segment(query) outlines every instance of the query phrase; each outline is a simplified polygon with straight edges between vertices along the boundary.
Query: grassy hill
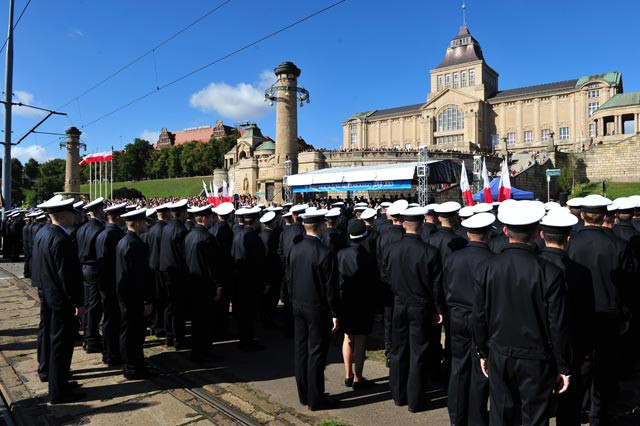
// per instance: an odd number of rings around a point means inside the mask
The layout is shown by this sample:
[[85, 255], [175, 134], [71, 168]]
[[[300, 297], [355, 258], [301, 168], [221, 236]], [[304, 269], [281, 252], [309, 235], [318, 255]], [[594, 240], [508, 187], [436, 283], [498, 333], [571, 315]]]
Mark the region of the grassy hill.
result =
[[[607, 182], [607, 197], [612, 200], [619, 197], [624, 197], [637, 194], [640, 194], [640, 182]], [[577, 185], [570, 198], [579, 197], [583, 197], [590, 194], [602, 194], [602, 182], [590, 182], [585, 184]]]
[[[147, 198], [175, 196], [178, 197], [193, 196], [198, 195], [203, 188], [202, 183], [203, 179], [208, 184], [212, 178], [210, 175], [203, 177], [176, 178], [138, 181], [114, 182], [113, 189], [124, 187], [133, 188], [139, 190]], [[81, 192], [89, 193], [89, 185], [85, 184], [81, 186]]]

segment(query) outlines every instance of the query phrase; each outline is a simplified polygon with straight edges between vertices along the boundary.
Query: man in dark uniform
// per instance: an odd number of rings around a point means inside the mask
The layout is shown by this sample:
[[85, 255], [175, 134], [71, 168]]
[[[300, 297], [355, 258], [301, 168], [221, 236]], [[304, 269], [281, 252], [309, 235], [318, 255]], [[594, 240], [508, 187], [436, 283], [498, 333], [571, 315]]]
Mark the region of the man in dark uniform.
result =
[[149, 248], [149, 265], [154, 276], [154, 320], [151, 327], [152, 331], [156, 337], [162, 337], [166, 336], [164, 320], [166, 301], [166, 284], [164, 281], [164, 275], [159, 269], [160, 248], [162, 232], [168, 221], [170, 216], [169, 209], [169, 202], [156, 207], [157, 222], [149, 228], [146, 234], [146, 242]]
[[628, 198], [632, 199], [636, 202], [636, 206], [634, 210], [634, 215], [632, 221], [632, 223], [636, 230], [640, 231], [640, 195], [633, 195]]
[[400, 241], [404, 235], [403, 219], [401, 213], [407, 209], [408, 203], [406, 200], [397, 200], [388, 207], [386, 213], [391, 225], [386, 227], [381, 234], [378, 240], [378, 246], [376, 251], [380, 275], [383, 311], [384, 331], [384, 340], [386, 364], [388, 369], [390, 365], [392, 345], [392, 324], [394, 301], [394, 296], [385, 272], [386, 266], [385, 262], [388, 256], [388, 250], [394, 243]]
[[394, 296], [392, 343], [390, 378], [391, 394], [395, 404], [400, 406], [408, 403], [409, 412], [416, 412], [426, 409], [425, 395], [427, 371], [427, 352], [434, 339], [431, 335], [434, 331], [433, 323], [441, 323], [444, 306], [439, 302], [444, 299], [439, 293], [442, 288], [442, 271], [441, 260], [437, 249], [423, 241], [420, 236], [423, 224], [425, 207], [413, 207], [402, 212], [404, 228], [406, 232], [403, 238], [390, 246], [386, 253], [384, 274], [392, 289]]
[[33, 244], [33, 238], [34, 234], [33, 231], [35, 224], [35, 217], [39, 214], [32, 212], [26, 215], [25, 225], [22, 230], [22, 239], [24, 255], [24, 261], [23, 274], [24, 278], [30, 278], [31, 274], [31, 260]]
[[489, 425], [487, 405], [489, 394], [489, 383], [480, 368], [480, 362], [473, 344], [472, 316], [474, 297], [474, 287], [478, 277], [473, 275], [478, 272], [480, 264], [494, 255], [488, 246], [491, 236], [491, 227], [496, 218], [490, 213], [483, 212], [474, 215], [462, 222], [462, 228], [467, 230], [469, 242], [464, 248], [450, 254], [444, 263], [444, 289], [447, 306], [449, 310], [452, 361], [448, 392], [448, 407], [451, 424], [456, 426], [477, 425]]
[[424, 241], [427, 241], [430, 236], [435, 233], [438, 229], [437, 215], [435, 212], [435, 208], [439, 205], [435, 204], [430, 204], [425, 207], [426, 208], [426, 212], [425, 216], [423, 229], [421, 233], [421, 236]]
[[231, 226], [234, 209], [233, 203], [225, 202], [217, 206], [213, 211], [217, 214], [218, 220], [208, 231], [216, 239], [216, 264], [223, 265], [230, 265], [227, 267], [217, 268], [216, 275], [219, 284], [222, 288], [222, 294], [220, 300], [214, 304], [214, 314], [215, 318], [214, 323], [217, 324], [216, 330], [222, 337], [228, 333], [229, 306], [233, 289], [233, 273], [231, 251], [233, 240], [233, 232]]
[[222, 286], [216, 282], [216, 272], [218, 263], [216, 257], [216, 239], [207, 231], [213, 225], [213, 213], [210, 205], [202, 207], [196, 207], [189, 210], [194, 218], [195, 225], [185, 238], [185, 254], [192, 290], [190, 295], [192, 310], [192, 345], [191, 358], [196, 361], [214, 360], [211, 356], [212, 330], [220, 326], [213, 321], [211, 310], [213, 302], [220, 300], [222, 293]]
[[320, 241], [326, 210], [321, 209], [311, 213], [302, 215], [306, 234], [288, 253], [288, 293], [291, 298], [294, 321], [294, 368], [300, 404], [307, 405], [311, 411], [336, 407], [336, 402], [327, 398], [324, 393], [324, 373], [330, 340], [330, 331], [336, 332], [339, 325], [338, 321], [340, 309], [338, 274], [335, 256]]
[[118, 243], [125, 233], [122, 229], [124, 221], [120, 216], [126, 212], [126, 202], [103, 209], [108, 219], [104, 229], [96, 238], [96, 261], [98, 272], [98, 283], [104, 315], [102, 325], [103, 347], [103, 356], [102, 361], [109, 366], [120, 365], [122, 361], [120, 347], [120, 327], [121, 315], [117, 293], [116, 282], [116, 249]]
[[361, 221], [365, 224], [367, 231], [367, 237], [362, 245], [372, 256], [377, 257], [377, 244], [380, 237], [380, 233], [373, 227], [373, 223], [375, 219], [376, 211], [371, 208], [367, 208], [361, 213], [360, 217]]
[[326, 221], [325, 224], [326, 225], [322, 233], [321, 242], [335, 254], [341, 249], [345, 247], [347, 243], [347, 234], [341, 229], [337, 227], [338, 221], [341, 215], [341, 212], [339, 208], [332, 208], [325, 216]]
[[481, 264], [480, 277], [475, 289], [475, 298], [473, 311], [474, 335], [483, 372], [489, 379], [490, 389], [490, 425], [515, 425], [521, 414], [523, 424], [530, 425], [548, 424], [554, 387], [561, 394], [569, 387], [569, 340], [564, 279], [562, 271], [554, 265], [536, 256], [532, 243], [537, 235], [538, 222], [546, 214], [543, 205], [532, 201], [520, 201], [500, 209], [499, 220], [506, 225], [509, 237], [510, 245], [500, 253]]
[[387, 214], [387, 210], [391, 203], [386, 201], [380, 204], [380, 212], [378, 216], [374, 221], [373, 226], [377, 232], [382, 233], [384, 228], [388, 226], [391, 226], [392, 222], [388, 219]]
[[568, 257], [591, 270], [595, 302], [595, 314], [594, 327], [591, 331], [594, 341], [593, 380], [591, 390], [591, 404], [589, 416], [591, 425], [600, 425], [609, 424], [610, 420], [609, 413], [611, 406], [617, 395], [616, 370], [619, 358], [620, 339], [619, 332], [626, 328], [628, 310], [623, 304], [624, 299], [621, 297], [631, 284], [636, 284], [632, 280], [635, 267], [630, 249], [626, 242], [611, 232], [607, 232], [601, 227], [607, 207], [612, 201], [598, 195], [589, 195], [583, 198], [581, 216], [584, 222], [584, 227], [572, 235], [567, 248]]
[[100, 197], [84, 206], [84, 210], [89, 214], [90, 218], [84, 225], [79, 228], [76, 234], [78, 249], [79, 260], [82, 265], [85, 303], [85, 314], [83, 318], [84, 336], [83, 347], [87, 353], [101, 353], [103, 349], [99, 328], [103, 312], [98, 283], [98, 271], [96, 255], [96, 240], [98, 235], [104, 228], [104, 199]]
[[146, 332], [146, 322], [145, 318], [151, 315], [153, 307], [152, 303], [154, 279], [148, 264], [148, 248], [138, 235], [146, 231], [146, 209], [143, 208], [125, 213], [121, 217], [126, 221], [127, 233], [118, 243], [116, 250], [116, 286], [121, 316], [121, 324], [120, 345], [123, 363], [122, 367], [124, 378], [131, 380], [145, 379], [151, 376], [145, 366], [143, 348]]
[[566, 206], [569, 208], [570, 212], [578, 218], [578, 223], [574, 227], [572, 232], [572, 236], [579, 231], [584, 227], [584, 222], [581, 216], [582, 197], [576, 197], [571, 199], [566, 202]]
[[189, 292], [188, 269], [186, 263], [184, 248], [184, 240], [187, 234], [184, 222], [187, 216], [187, 200], [184, 199], [170, 205], [170, 209], [174, 218], [163, 228], [160, 245], [159, 269], [164, 273], [164, 282], [166, 286], [167, 304], [165, 311], [166, 345], [170, 347], [175, 345], [176, 350], [186, 349], [188, 345], [185, 339], [185, 327], [187, 303], [187, 299]]
[[242, 215], [244, 226], [234, 237], [232, 248], [232, 256], [234, 261], [236, 281], [236, 286], [234, 294], [234, 313], [237, 308], [237, 317], [239, 324], [240, 339], [239, 346], [242, 351], [254, 351], [263, 349], [263, 347], [255, 342], [255, 324], [259, 307], [260, 295], [264, 292], [265, 248], [257, 231], [260, 229], [259, 214], [261, 208], [255, 207], [250, 209], [245, 209]]
[[540, 223], [540, 234], [545, 242], [545, 246], [541, 251], [539, 256], [563, 270], [567, 294], [567, 299], [571, 352], [572, 352], [570, 372], [572, 372], [571, 385], [568, 390], [559, 396], [556, 414], [556, 422], [558, 426], [571, 425], [580, 425], [582, 417], [582, 405], [583, 397], [588, 389], [589, 371], [593, 356], [593, 341], [591, 334], [594, 327], [594, 297], [590, 271], [584, 266], [570, 259], [565, 252], [571, 231], [579, 220], [566, 209], [556, 208], [547, 213]]
[[273, 211], [269, 211], [260, 218], [260, 222], [263, 227], [259, 235], [265, 248], [265, 267], [264, 274], [265, 288], [261, 298], [261, 317], [263, 324], [270, 326], [274, 324], [275, 317], [277, 306], [280, 296], [283, 271], [281, 260], [278, 254], [278, 250], [279, 240], [277, 231], [274, 229], [277, 223], [276, 213]]
[[70, 369], [74, 345], [74, 337], [77, 332], [77, 319], [83, 315], [82, 274], [76, 250], [67, 232], [67, 228], [73, 225], [73, 199], [64, 200], [54, 199], [37, 206], [49, 212], [52, 222], [40, 231], [35, 238], [33, 256], [36, 260], [33, 264], [32, 278], [35, 286], [42, 290], [43, 307], [42, 312], [46, 326], [42, 337], [48, 341], [49, 360], [46, 378], [49, 383], [49, 396], [52, 404], [72, 402], [80, 399], [85, 395], [71, 392]]

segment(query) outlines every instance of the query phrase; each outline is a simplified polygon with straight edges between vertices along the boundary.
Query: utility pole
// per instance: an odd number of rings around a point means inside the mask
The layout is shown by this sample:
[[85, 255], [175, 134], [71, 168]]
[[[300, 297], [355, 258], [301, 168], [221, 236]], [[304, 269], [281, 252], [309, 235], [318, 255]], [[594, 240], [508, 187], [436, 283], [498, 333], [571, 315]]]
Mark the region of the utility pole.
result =
[[12, 89], [13, 67], [13, 27], [14, 5], [14, 0], [9, 0], [9, 16], [8, 35], [6, 47], [6, 65], [5, 88], [5, 134], [4, 151], [2, 173], [2, 179], [3, 213], [11, 207], [11, 151], [12, 105]]

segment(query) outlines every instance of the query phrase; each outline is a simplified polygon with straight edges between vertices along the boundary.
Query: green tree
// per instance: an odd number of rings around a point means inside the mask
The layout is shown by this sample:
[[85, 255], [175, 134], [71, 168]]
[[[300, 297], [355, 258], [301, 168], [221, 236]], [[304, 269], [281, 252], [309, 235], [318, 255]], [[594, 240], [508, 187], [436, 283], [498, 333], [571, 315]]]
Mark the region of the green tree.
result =
[[576, 179], [576, 174], [577, 170], [575, 157], [571, 153], [568, 157], [568, 161], [566, 165], [561, 168], [561, 174], [558, 179], [558, 184], [562, 191], [569, 193], [571, 193]]
[[213, 168], [222, 168], [224, 165], [224, 155], [234, 147], [237, 142], [237, 136], [232, 135], [228, 135], [221, 138], [211, 140], [213, 150], [212, 161]]
[[54, 193], [63, 191], [64, 187], [64, 175], [54, 175], [50, 176], [40, 176], [35, 182], [32, 188], [32, 192], [28, 201], [27, 199], [28, 204], [35, 205], [52, 197]]
[[156, 179], [161, 179], [167, 177], [167, 165], [168, 157], [170, 152], [170, 148], [165, 148], [153, 151], [147, 164], [147, 171], [148, 177]]
[[24, 168], [24, 173], [25, 177], [29, 179], [32, 182], [36, 180], [39, 175], [40, 167], [40, 165], [35, 159], [31, 158], [25, 163]]
[[197, 148], [198, 142], [190, 142], [183, 145], [179, 158], [181, 167], [183, 172], [188, 176], [194, 176], [195, 164], [197, 160], [196, 158]]
[[65, 170], [66, 166], [66, 161], [62, 159], [54, 159], [41, 164], [40, 169], [40, 177], [55, 176], [62, 176], [62, 182], [64, 183]]
[[125, 180], [140, 180], [146, 177], [146, 165], [151, 156], [153, 149], [152, 145], [148, 141], [137, 138], [131, 143], [126, 145], [125, 148], [124, 154], [118, 156], [117, 161], [122, 164], [115, 167], [125, 176], [119, 176]]

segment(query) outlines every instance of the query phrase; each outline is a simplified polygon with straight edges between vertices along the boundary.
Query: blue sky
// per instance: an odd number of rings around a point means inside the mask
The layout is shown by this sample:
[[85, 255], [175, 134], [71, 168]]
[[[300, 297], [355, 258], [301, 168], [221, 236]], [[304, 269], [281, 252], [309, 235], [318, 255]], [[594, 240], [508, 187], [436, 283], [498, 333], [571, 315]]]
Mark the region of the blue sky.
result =
[[[448, 44], [461, 25], [461, 1], [448, 0], [434, 1], [349, 0], [322, 14], [185, 79], [93, 124], [89, 123], [124, 104], [195, 69], [335, 2], [330, 0], [232, 0], [218, 10], [103, 85], [61, 109], [69, 116], [51, 118], [38, 130], [61, 133], [72, 124], [80, 128], [89, 152], [120, 148], [137, 137], [154, 138], [163, 126], [171, 130], [214, 124], [217, 118], [232, 126], [235, 120], [255, 120], [266, 135], [274, 136], [275, 110], [262, 102], [263, 89], [274, 81], [272, 69], [284, 60], [294, 61], [303, 71], [298, 83], [311, 91], [311, 103], [299, 111], [299, 135], [317, 147], [338, 148], [342, 143], [341, 123], [355, 112], [423, 102], [429, 89], [429, 70], [440, 64]], [[14, 93], [17, 100], [52, 109], [59, 108], [108, 75], [152, 48], [223, 1], [178, 0], [33, 0], [15, 31]], [[499, 85], [503, 89], [570, 79], [583, 75], [611, 71], [622, 71], [625, 91], [640, 91], [640, 62], [636, 20], [640, 13], [640, 2], [629, 0], [617, 1], [614, 10], [607, 11], [603, 3], [590, 0], [575, 1], [469, 0], [467, 4], [467, 23], [472, 34], [481, 44], [486, 62], [500, 74]], [[32, 156], [39, 160], [63, 156], [55, 136], [31, 135], [13, 153], [23, 161]], [[40, 119], [30, 111], [18, 110], [14, 112], [14, 140]], [[2, 2], [0, 28], [6, 29], [8, 2]], [[16, 18], [28, 0], [16, 0]]]

